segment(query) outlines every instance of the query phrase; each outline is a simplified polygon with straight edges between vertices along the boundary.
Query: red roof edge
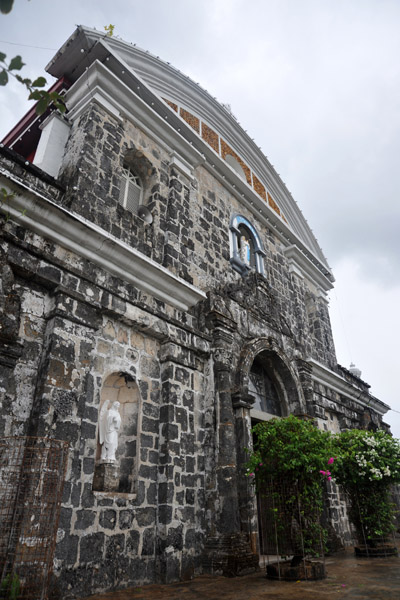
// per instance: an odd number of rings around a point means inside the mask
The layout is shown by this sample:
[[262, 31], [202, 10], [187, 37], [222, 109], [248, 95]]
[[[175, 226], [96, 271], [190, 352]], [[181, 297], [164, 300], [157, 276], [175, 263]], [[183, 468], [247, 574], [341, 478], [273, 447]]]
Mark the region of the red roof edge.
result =
[[[36, 108], [37, 102], [32, 107], [3, 139], [1, 143], [7, 147], [11, 147], [15, 142], [23, 133], [38, 117], [36, 112]], [[68, 81], [65, 77], [61, 77], [49, 88], [48, 92], [59, 92], [70, 87], [70, 83]]]

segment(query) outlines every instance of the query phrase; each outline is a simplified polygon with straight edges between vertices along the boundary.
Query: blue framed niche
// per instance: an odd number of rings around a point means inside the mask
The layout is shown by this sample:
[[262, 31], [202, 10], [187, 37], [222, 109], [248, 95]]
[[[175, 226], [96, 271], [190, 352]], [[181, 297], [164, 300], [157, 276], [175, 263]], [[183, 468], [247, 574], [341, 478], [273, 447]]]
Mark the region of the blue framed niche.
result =
[[262, 247], [260, 237], [256, 230], [249, 220], [241, 215], [237, 214], [232, 217], [230, 225], [231, 245], [231, 256], [230, 261], [234, 270], [238, 272], [243, 276], [252, 270], [264, 276], [264, 262], [263, 260], [266, 255]]

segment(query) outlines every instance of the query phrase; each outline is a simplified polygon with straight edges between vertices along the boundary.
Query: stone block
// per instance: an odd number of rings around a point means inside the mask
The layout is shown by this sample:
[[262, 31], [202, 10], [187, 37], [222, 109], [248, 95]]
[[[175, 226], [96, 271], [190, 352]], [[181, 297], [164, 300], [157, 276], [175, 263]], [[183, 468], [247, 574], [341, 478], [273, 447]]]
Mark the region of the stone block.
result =
[[90, 528], [94, 523], [96, 515], [96, 512], [92, 510], [79, 510], [76, 514], [75, 530], [85, 530]]
[[117, 515], [116, 511], [112, 509], [107, 509], [100, 512], [99, 522], [100, 526], [106, 529], [113, 530], [114, 530], [116, 525]]
[[64, 565], [67, 567], [76, 563], [77, 558], [79, 541], [80, 537], [77, 535], [72, 535], [66, 534], [64, 538], [56, 544], [55, 553], [55, 559], [62, 560]]
[[114, 491], [118, 491], [119, 487], [120, 479], [120, 472], [119, 467], [117, 463], [101, 463], [96, 465], [94, 474], [93, 483], [93, 491], [105, 491], [109, 492]]
[[93, 533], [81, 538], [80, 545], [80, 563], [82, 564], [99, 561], [103, 558], [104, 549], [105, 541], [105, 537], [104, 533], [99, 532], [97, 533]]
[[135, 513], [131, 510], [121, 510], [119, 513], [119, 526], [121, 530], [128, 529], [130, 528], [133, 520], [134, 514]]
[[133, 556], [137, 556], [138, 554], [140, 539], [140, 535], [139, 531], [135, 530], [132, 530], [127, 534], [126, 539], [126, 552], [133, 555]]
[[140, 527], [147, 527], [155, 524], [156, 514], [156, 510], [152, 507], [148, 507], [144, 508], [138, 508], [135, 515], [137, 522]]
[[124, 534], [118, 534], [111, 536], [107, 537], [106, 542], [105, 558], [112, 561], [115, 566], [119, 561], [125, 549], [125, 538]]

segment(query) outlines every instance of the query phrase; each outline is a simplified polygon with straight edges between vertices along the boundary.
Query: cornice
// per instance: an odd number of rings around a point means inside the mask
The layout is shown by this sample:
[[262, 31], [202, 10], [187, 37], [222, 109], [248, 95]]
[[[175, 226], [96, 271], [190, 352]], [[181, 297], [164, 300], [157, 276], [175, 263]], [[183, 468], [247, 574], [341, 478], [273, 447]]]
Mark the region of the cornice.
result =
[[69, 90], [66, 96], [70, 119], [74, 120], [79, 116], [89, 103], [95, 101], [117, 119], [125, 117], [136, 123], [169, 152], [172, 164], [177, 163], [178, 167], [186, 164], [185, 174], [190, 177], [190, 170], [201, 164], [235, 197], [266, 226], [272, 229], [283, 245], [297, 248], [296, 253], [292, 252], [292, 257], [298, 257], [307, 267], [308, 278], [318, 283], [325, 291], [331, 289], [333, 277], [328, 269], [309, 249], [292, 229], [254, 190], [249, 184], [240, 177], [228, 163], [224, 160], [144, 82], [117, 56], [112, 55], [102, 43], [98, 50], [106, 64], [95, 60]]
[[312, 367], [312, 378], [313, 380], [329, 387], [338, 393], [365, 408], [370, 408], [374, 410], [382, 416], [390, 410], [390, 406], [389, 406], [376, 398], [364, 390], [354, 387], [341, 376], [312, 358], [308, 358], [307, 361]]
[[12, 194], [8, 197], [6, 210], [10, 217], [17, 223], [75, 253], [143, 291], [175, 307], [185, 311], [206, 298], [206, 294], [194, 286], [188, 283], [154, 261], [81, 216], [71, 212], [56, 204], [50, 199], [32, 190], [6, 170], [0, 169], [0, 182]]
[[[162, 113], [186, 139], [198, 148], [212, 164], [216, 164], [218, 155], [205, 143], [200, 136], [183, 121], [160, 97], [165, 96], [191, 109], [207, 123], [214, 128], [223, 139], [233, 147], [264, 183], [282, 210], [288, 222], [287, 226], [282, 228], [284, 241], [288, 231], [299, 240], [301, 249], [318, 263], [322, 271], [327, 271], [329, 279], [333, 280], [329, 266], [315, 237], [296, 203], [280, 177], [261, 150], [229, 112], [203, 88], [171, 65], [150, 53], [117, 38], [104, 36], [104, 33], [84, 27], [79, 27], [47, 67], [48, 71], [57, 78], [65, 74], [72, 82], [83, 74], [93, 61], [98, 60], [103, 62], [112, 57], [113, 66], [109, 65], [117, 78], [134, 78], [141, 83], [147, 95], [143, 100], [149, 103], [149, 92], [153, 91], [154, 112]], [[260, 198], [266, 209], [260, 211], [270, 216], [267, 204]], [[232, 178], [236, 185], [240, 178], [236, 174]], [[226, 163], [220, 158], [219, 166]], [[222, 179], [226, 171], [222, 166]], [[251, 187], [247, 185], [246, 194]]]
[[283, 252], [289, 263], [289, 269], [299, 275], [299, 269], [302, 276], [314, 284], [319, 288], [326, 292], [333, 288], [333, 284], [327, 275], [323, 274], [320, 269], [316, 268], [313, 257], [307, 257], [303, 251], [302, 253], [298, 246], [293, 244], [284, 248]]
[[[73, 122], [90, 103], [94, 101], [100, 104], [118, 120], [126, 118], [137, 124], [166, 149], [171, 155], [177, 153], [183, 156], [186, 163], [190, 163], [193, 169], [204, 161], [202, 154], [164, 119], [146, 102], [142, 100], [138, 94], [133, 92], [125, 82], [100, 61], [96, 59], [68, 91], [66, 95], [66, 103], [69, 109], [68, 118]], [[135, 81], [136, 87], [142, 82]], [[112, 66], [112, 62], [108, 61], [107, 65]], [[130, 76], [127, 72], [125, 80]]]

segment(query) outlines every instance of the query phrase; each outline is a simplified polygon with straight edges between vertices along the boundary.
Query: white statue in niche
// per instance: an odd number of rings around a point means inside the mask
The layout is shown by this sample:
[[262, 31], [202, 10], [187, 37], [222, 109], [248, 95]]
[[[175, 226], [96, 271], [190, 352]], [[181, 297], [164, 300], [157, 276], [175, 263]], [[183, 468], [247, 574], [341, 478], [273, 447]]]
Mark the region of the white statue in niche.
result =
[[101, 451], [101, 461], [105, 463], [116, 463], [116, 458], [115, 456], [118, 445], [118, 435], [121, 425], [121, 417], [119, 413], [120, 402], [114, 401], [109, 409], [110, 401], [106, 399], [100, 412], [99, 425], [99, 439], [102, 446]]
[[240, 241], [240, 257], [243, 263], [250, 266], [250, 245], [247, 239], [243, 236], [241, 236]]

